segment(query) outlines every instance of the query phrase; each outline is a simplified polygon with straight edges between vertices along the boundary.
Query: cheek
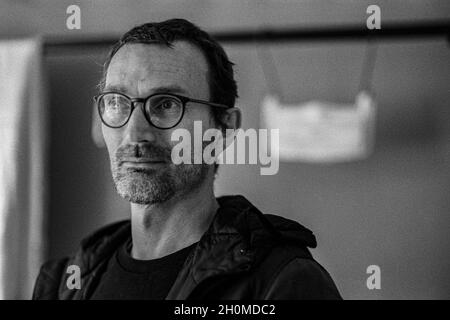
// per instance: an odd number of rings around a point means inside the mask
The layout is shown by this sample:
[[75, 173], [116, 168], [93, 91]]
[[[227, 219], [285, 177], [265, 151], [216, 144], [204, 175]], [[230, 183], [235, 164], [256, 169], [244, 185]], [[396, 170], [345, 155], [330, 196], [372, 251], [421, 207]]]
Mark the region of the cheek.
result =
[[102, 126], [102, 131], [105, 143], [110, 157], [114, 155], [114, 153], [120, 144], [121, 139], [120, 130], [121, 129], [115, 129], [109, 128], [103, 125]]
[[172, 129], [166, 130], [165, 130], [158, 135], [158, 138], [156, 142], [155, 140], [155, 144], [156, 144], [167, 149], [171, 149], [170, 150], [179, 142], [176, 140], [172, 141], [171, 138], [172, 138], [172, 134], [176, 129], [181, 128], [178, 126]]
[[184, 128], [190, 131], [190, 132], [194, 132], [194, 122], [199, 121], [201, 124], [203, 132], [210, 128], [214, 128], [215, 126], [214, 116], [211, 110], [206, 106], [197, 106], [187, 107], [186, 111], [182, 120], [178, 127], [179, 128]]
[[[200, 156], [201, 158], [204, 146], [203, 138], [205, 131], [211, 128], [215, 128], [215, 123], [213, 115], [208, 108], [202, 108], [196, 109], [192, 108], [188, 113], [187, 111], [179, 125], [171, 130], [166, 141], [169, 141], [171, 148], [177, 147], [177, 151], [181, 145], [183, 145], [190, 148], [193, 157], [195, 152], [200, 152]], [[171, 141], [171, 135], [176, 130], [182, 130], [175, 133], [174, 137], [175, 141]], [[187, 142], [190, 145], [186, 145]]]

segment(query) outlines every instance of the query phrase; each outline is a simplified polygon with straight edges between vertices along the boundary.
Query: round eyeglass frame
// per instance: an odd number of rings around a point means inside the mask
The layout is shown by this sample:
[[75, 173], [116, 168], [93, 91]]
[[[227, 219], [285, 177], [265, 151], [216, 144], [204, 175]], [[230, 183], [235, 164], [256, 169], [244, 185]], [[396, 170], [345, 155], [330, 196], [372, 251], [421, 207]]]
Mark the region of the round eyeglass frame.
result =
[[[142, 102], [141, 109], [148, 123], [153, 126], [159, 129], [165, 130], [170, 129], [176, 127], [180, 123], [184, 116], [186, 105], [189, 102], [197, 103], [212, 106], [210, 107], [225, 109], [229, 109], [230, 107], [225, 105], [202, 100], [190, 98], [185, 96], [171, 93], [160, 92], [156, 93], [150, 95], [145, 98], [132, 98], [120, 92], [108, 91], [92, 97], [97, 107], [98, 113], [103, 124], [111, 128], [117, 129], [122, 127], [126, 125], [131, 117], [134, 110], [136, 108], [135, 103]], [[151, 120], [145, 109], [145, 105], [149, 99], [158, 95], [168, 96], [179, 100], [182, 105], [182, 110], [181, 115], [177, 122], [173, 125], [169, 127], [161, 127], [154, 124]], [[112, 126], [107, 123], [103, 119], [100, 108], [100, 102], [103, 97], [108, 94], [114, 94], [122, 96], [128, 99], [131, 103], [131, 110], [126, 121], [122, 125], [118, 126]]]

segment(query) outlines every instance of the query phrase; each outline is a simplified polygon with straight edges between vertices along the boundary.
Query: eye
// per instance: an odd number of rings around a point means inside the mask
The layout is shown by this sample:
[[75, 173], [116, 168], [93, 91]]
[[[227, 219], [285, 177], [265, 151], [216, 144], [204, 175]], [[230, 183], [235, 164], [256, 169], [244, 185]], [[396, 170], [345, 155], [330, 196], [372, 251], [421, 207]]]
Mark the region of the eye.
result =
[[159, 107], [165, 110], [168, 110], [173, 109], [178, 107], [178, 102], [176, 100], [169, 98], [163, 99], [160, 103]]
[[117, 98], [111, 98], [106, 101], [106, 105], [108, 109], [111, 109], [117, 111], [119, 103]]
[[112, 117], [116, 117], [124, 115], [128, 115], [129, 112], [131, 107], [129, 101], [124, 97], [117, 95], [107, 95], [105, 96], [104, 96], [102, 101], [104, 106], [103, 112], [105, 116]]
[[171, 97], [158, 97], [158, 96], [153, 98], [150, 102], [151, 107], [154, 113], [155, 112], [156, 112], [168, 114], [179, 113], [182, 108], [182, 105], [180, 101]]
[[106, 95], [108, 96], [103, 97], [104, 104], [108, 107], [117, 108], [119, 105], [124, 104], [123, 98], [119, 96], [115, 95], [110, 95], [112, 96]]
[[111, 99], [108, 101], [109, 106], [110, 105], [116, 105], [118, 104], [118, 100], [117, 97], [115, 97]]

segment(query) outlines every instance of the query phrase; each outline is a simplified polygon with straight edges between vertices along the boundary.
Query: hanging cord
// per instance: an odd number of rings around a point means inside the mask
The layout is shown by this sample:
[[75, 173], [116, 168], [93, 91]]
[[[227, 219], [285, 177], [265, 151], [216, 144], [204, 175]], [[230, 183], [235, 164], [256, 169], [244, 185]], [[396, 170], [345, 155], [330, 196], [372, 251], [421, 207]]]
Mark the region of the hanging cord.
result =
[[[260, 60], [265, 81], [268, 88], [283, 100], [284, 95], [281, 84], [281, 79], [272, 54], [270, 48], [264, 49], [260, 46], [257, 50], [258, 58]], [[370, 92], [372, 91], [372, 84], [373, 76], [377, 55], [378, 46], [369, 40], [366, 49], [365, 57], [364, 58], [360, 77], [359, 92], [363, 90]]]
[[378, 46], [369, 40], [367, 44], [365, 56], [363, 62], [361, 74], [360, 78], [359, 91], [360, 92], [364, 90], [371, 92], [372, 90], [372, 81], [373, 75], [377, 54], [377, 50]]
[[283, 93], [281, 83], [281, 79], [272, 54], [270, 48], [263, 49], [260, 45], [257, 49], [257, 55], [262, 67], [263, 74], [266, 84], [270, 91], [277, 95], [283, 101], [284, 94]]
[[[270, 93], [274, 94], [282, 101], [284, 101], [284, 94], [281, 83], [281, 78], [276, 65], [275, 60], [272, 54], [270, 46], [264, 47], [262, 43], [256, 47], [258, 59], [261, 65], [266, 85]], [[255, 21], [260, 21], [259, 26], [262, 29], [270, 27], [267, 23], [267, 14], [269, 11], [268, 4], [262, 4], [255, 10], [251, 10], [252, 14]]]

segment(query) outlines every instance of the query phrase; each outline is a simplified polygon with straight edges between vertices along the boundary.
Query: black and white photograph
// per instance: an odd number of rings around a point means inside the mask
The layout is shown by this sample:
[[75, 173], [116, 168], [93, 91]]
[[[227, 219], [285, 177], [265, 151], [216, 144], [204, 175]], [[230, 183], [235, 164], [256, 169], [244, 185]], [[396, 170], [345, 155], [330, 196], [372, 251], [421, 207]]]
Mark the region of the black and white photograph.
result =
[[[281, 302], [304, 300], [450, 300], [450, 2], [446, 0], [129, 0], [0, 0], [0, 300], [148, 300], [172, 303], [166, 309], [170, 319], [247, 318], [287, 319]], [[290, 303], [290, 311], [302, 305]]]

